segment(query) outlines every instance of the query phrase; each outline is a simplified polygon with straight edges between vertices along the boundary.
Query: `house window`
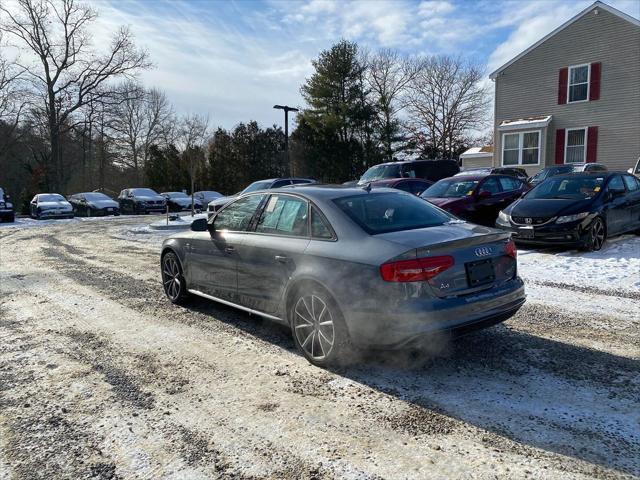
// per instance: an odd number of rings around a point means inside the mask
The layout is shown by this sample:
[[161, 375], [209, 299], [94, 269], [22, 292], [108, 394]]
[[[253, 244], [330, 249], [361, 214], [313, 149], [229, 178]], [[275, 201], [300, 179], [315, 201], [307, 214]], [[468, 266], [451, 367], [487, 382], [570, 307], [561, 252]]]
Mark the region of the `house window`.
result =
[[587, 64], [583, 65], [569, 67], [568, 84], [568, 103], [588, 100], [589, 86], [590, 66]]
[[584, 163], [586, 160], [586, 150], [587, 128], [581, 128], [577, 129], [567, 129], [565, 149], [565, 156], [564, 163]]
[[535, 165], [539, 164], [540, 154], [540, 131], [529, 131], [531, 132], [507, 133], [503, 134], [502, 161], [502, 165], [506, 166], [511, 165]]

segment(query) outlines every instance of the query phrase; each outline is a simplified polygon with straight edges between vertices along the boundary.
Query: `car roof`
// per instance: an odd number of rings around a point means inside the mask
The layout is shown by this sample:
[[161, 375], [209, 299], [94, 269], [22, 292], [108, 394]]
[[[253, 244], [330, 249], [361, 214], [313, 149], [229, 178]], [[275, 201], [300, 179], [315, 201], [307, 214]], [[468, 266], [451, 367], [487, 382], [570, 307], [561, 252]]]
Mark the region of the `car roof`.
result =
[[456, 175], [453, 177], [448, 177], [441, 180], [448, 180], [454, 178], [459, 181], [460, 180], [480, 180], [484, 179], [488, 177], [494, 177], [498, 178], [503, 177], [513, 178], [506, 175], [501, 174], [483, 173], [470, 173], [467, 175]]
[[453, 162], [457, 164], [456, 160], [448, 159], [414, 159], [410, 160], [401, 160], [390, 162], [385, 162], [373, 165], [369, 168], [380, 166], [407, 164], [419, 162]]
[[615, 171], [601, 171], [599, 172], [574, 172], [558, 175], [551, 177], [552, 179], [575, 178], [608, 178], [614, 175], [621, 175], [627, 172]]
[[[312, 199], [316, 198], [324, 200], [357, 195], [365, 195], [369, 193], [365, 187], [348, 186], [333, 184], [309, 184], [305, 185], [293, 185], [284, 190], [263, 190], [249, 193], [269, 193], [278, 194], [279, 192], [288, 193], [294, 192], [302, 194], [306, 197]], [[398, 193], [398, 190], [389, 188], [388, 191]], [[384, 188], [376, 189], [376, 193], [384, 191]]]

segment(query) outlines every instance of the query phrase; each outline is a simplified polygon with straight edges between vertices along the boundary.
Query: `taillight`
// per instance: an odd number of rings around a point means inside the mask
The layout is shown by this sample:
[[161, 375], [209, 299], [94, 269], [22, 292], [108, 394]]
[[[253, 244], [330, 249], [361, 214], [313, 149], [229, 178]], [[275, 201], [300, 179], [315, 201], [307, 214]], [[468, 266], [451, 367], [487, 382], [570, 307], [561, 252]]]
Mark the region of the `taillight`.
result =
[[383, 280], [390, 282], [408, 282], [425, 281], [430, 279], [441, 273], [454, 265], [454, 258], [450, 256], [438, 256], [436, 257], [429, 257], [403, 261], [391, 262], [381, 265], [380, 270]]
[[505, 249], [505, 254], [515, 259], [517, 259], [517, 249], [515, 243], [511, 238], [507, 243]]

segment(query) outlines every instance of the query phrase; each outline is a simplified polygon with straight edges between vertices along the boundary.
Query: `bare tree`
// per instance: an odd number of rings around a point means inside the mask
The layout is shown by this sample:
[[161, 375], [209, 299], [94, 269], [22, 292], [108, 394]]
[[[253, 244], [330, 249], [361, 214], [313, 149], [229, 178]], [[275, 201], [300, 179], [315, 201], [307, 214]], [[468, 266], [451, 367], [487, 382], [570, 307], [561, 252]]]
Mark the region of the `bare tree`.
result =
[[397, 115], [406, 105], [406, 95], [411, 84], [419, 76], [424, 64], [424, 59], [401, 56], [396, 50], [383, 49], [371, 56], [367, 57], [367, 82], [375, 99], [377, 107], [377, 120], [381, 135], [381, 141], [384, 155], [388, 161], [392, 161], [394, 152], [393, 145], [400, 128], [400, 122]]
[[477, 66], [465, 62], [460, 58], [437, 56], [429, 59], [411, 84], [408, 99], [409, 120], [407, 124], [415, 142], [423, 153], [429, 156], [437, 155], [452, 159], [468, 140], [471, 131], [480, 129], [486, 125], [490, 100], [489, 92], [482, 86], [483, 70]]
[[183, 149], [183, 157], [189, 164], [190, 185], [192, 205], [191, 203], [192, 217], [195, 213], [194, 202], [194, 194], [196, 171], [197, 162], [204, 163], [205, 157], [205, 148], [209, 135], [209, 118], [196, 114], [186, 115], [182, 120], [179, 135], [180, 144]]
[[16, 46], [31, 53], [31, 61], [21, 64], [43, 100], [42, 111], [47, 120], [52, 163], [57, 173], [57, 188], [61, 187], [63, 175], [60, 146], [61, 134], [74, 127], [73, 113], [91, 101], [98, 102], [111, 96], [115, 92], [109, 85], [112, 79], [120, 77], [131, 77], [140, 70], [150, 66], [146, 52], [135, 47], [130, 31], [124, 26], [114, 34], [110, 47], [103, 55], [92, 50], [87, 28], [97, 18], [93, 8], [73, 0], [16, 0], [10, 9], [7, 3], [0, 4], [0, 30], [9, 33], [17, 42]]
[[111, 130], [121, 150], [121, 163], [134, 170], [136, 182], [140, 182], [140, 173], [148, 159], [150, 146], [166, 144], [171, 136], [174, 122], [174, 114], [171, 106], [165, 94], [157, 89], [146, 90], [140, 85], [130, 81], [119, 85], [117, 98], [121, 99], [112, 110], [112, 117]]
[[0, 122], [4, 124], [4, 128], [3, 139], [0, 143], [0, 154], [7, 148], [20, 122], [21, 117], [28, 103], [27, 96], [25, 95], [23, 82], [24, 78], [23, 71], [16, 63], [15, 60], [10, 60], [3, 55], [3, 50], [2, 31], [0, 31]]

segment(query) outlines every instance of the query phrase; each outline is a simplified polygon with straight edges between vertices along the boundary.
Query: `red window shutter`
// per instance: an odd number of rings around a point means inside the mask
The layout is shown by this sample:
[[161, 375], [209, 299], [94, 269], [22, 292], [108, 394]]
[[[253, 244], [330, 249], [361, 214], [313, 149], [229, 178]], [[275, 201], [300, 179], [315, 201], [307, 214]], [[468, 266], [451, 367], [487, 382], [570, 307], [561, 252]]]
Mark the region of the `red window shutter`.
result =
[[558, 88], [558, 104], [567, 104], [567, 97], [568, 75], [568, 67], [560, 69], [559, 73]]
[[587, 143], [586, 162], [591, 163], [596, 162], [597, 158], [598, 126], [589, 126], [587, 132]]
[[590, 76], [589, 99], [591, 101], [598, 100], [600, 97], [601, 66], [600, 61], [595, 63], [591, 63], [590, 70]]
[[556, 132], [555, 158], [555, 164], [564, 164], [565, 135], [565, 129], [557, 129]]

